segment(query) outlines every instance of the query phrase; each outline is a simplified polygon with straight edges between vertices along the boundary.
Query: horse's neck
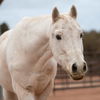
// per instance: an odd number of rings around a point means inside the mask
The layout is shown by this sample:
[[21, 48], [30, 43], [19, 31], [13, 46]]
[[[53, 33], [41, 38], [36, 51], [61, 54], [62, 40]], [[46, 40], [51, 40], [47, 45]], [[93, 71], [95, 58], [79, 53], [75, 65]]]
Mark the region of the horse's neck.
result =
[[[39, 57], [41, 57], [47, 50], [48, 52], [49, 46], [49, 35], [48, 35], [50, 24], [51, 23], [50, 18], [43, 17], [42, 19], [41, 17], [36, 19], [32, 18], [27, 18], [22, 20], [15, 28], [12, 33], [16, 33], [11, 36], [17, 38], [13, 40], [16, 41], [18, 44], [18, 45], [22, 45], [20, 47], [23, 45], [24, 46], [20, 49], [22, 49], [22, 54], [25, 55], [26, 55], [26, 53], [26, 51], [28, 55], [27, 56], [28, 56], [27, 60], [28, 58], [32, 59], [39, 59]], [[19, 38], [20, 43], [21, 44], [19, 44], [18, 40]], [[35, 63], [36, 60], [34, 60]], [[25, 51], [25, 54], [23, 54], [24, 53]]]
[[33, 48], [36, 53], [35, 56], [38, 57], [42, 56], [44, 54], [49, 50], [50, 50], [49, 41], [49, 35], [50, 33], [49, 32], [50, 28], [49, 30], [50, 26], [50, 22], [51, 24], [50, 19], [46, 18], [48, 19], [44, 19], [44, 17], [41, 21], [40, 18], [38, 22], [38, 20], [34, 22], [33, 20], [33, 25], [31, 25], [36, 27], [34, 28], [33, 26], [33, 30], [31, 27], [32, 31], [31, 33], [34, 33], [34, 36], [37, 38], [35, 42], [34, 40], [34, 43]]
[[[34, 29], [32, 33], [34, 33], [35, 36], [39, 38], [37, 42], [37, 44], [39, 44], [41, 48], [43, 46], [47, 45], [49, 41], [49, 35], [50, 33], [49, 33], [49, 30], [50, 30], [50, 24], [51, 22], [50, 22], [50, 19], [44, 17], [44, 18], [42, 18], [42, 19], [40, 18], [39, 21], [37, 20], [37, 23], [35, 22], [35, 25], [32, 26], [37, 26]], [[34, 24], [34, 22], [33, 23]], [[41, 19], [41, 20], [40, 20]], [[32, 29], [32, 28], [31, 28]]]
[[34, 22], [32, 23], [36, 25], [33, 26], [37, 26], [35, 28], [36, 31], [37, 29], [37, 34], [35, 35], [43, 36], [47, 38], [49, 38], [49, 32], [51, 24], [51, 20], [50, 17], [45, 17], [41, 18], [41, 16], [39, 20], [38, 18], [36, 22]]

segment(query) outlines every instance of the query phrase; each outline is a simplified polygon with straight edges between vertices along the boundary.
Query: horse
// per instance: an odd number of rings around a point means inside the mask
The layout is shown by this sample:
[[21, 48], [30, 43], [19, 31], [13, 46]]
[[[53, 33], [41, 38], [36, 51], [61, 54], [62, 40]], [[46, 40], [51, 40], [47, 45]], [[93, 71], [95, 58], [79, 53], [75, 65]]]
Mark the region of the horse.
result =
[[63, 69], [67, 72], [70, 77], [75, 80], [79, 80], [83, 78], [85, 75], [88, 69], [86, 62], [84, 59], [83, 50], [83, 44], [82, 42], [83, 32], [81, 28], [76, 19], [77, 19], [77, 11], [75, 6], [73, 5], [70, 10], [71, 11], [67, 14], [60, 14], [58, 8], [54, 7], [51, 15], [35, 17], [26, 17], [21, 20], [14, 28], [4, 33], [0, 38], [0, 85], [2, 86], [3, 90], [3, 94], [4, 100], [47, 100], [48, 97], [53, 88], [54, 81], [57, 70], [57, 64], [61, 65]]

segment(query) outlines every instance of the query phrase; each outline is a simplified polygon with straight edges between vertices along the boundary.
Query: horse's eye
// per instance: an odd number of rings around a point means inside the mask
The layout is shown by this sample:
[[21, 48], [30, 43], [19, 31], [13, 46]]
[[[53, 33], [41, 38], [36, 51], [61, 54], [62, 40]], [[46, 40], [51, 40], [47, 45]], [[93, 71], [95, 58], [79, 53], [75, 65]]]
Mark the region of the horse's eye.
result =
[[80, 36], [81, 39], [83, 37], [83, 33], [81, 33]]
[[62, 40], [61, 35], [56, 35], [56, 39], [59, 40], [61, 40], [61, 38]]

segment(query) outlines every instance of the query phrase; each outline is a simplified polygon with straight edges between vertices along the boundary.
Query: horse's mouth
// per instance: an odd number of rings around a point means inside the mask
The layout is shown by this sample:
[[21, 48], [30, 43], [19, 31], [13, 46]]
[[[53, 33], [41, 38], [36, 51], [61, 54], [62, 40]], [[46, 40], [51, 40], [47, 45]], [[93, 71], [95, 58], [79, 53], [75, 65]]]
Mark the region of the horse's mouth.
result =
[[71, 78], [74, 80], [79, 80], [83, 79], [84, 76], [83, 75], [81, 76], [72, 76], [71, 74]]

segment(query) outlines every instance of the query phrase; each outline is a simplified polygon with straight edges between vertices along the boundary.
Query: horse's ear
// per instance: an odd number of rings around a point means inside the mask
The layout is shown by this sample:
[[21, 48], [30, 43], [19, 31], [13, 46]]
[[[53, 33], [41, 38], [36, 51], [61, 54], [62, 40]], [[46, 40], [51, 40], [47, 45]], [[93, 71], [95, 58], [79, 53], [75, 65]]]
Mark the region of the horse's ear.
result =
[[76, 19], [77, 17], [77, 11], [75, 6], [73, 5], [71, 8], [70, 12], [70, 16]]
[[56, 22], [58, 20], [59, 16], [59, 12], [57, 8], [55, 7], [52, 12], [52, 18], [53, 22]]

